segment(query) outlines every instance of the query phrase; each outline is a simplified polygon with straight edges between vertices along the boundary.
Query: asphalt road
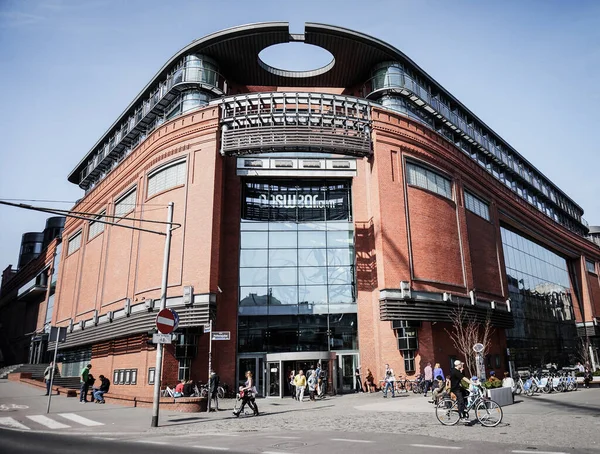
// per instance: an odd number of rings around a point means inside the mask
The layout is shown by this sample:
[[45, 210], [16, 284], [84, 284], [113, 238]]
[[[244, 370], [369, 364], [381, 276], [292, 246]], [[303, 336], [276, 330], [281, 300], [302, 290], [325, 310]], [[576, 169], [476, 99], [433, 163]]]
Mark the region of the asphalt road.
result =
[[533, 446], [508, 445], [504, 443], [449, 441], [413, 435], [381, 434], [358, 434], [354, 435], [323, 432], [289, 432], [285, 434], [278, 433], [216, 434], [205, 433], [175, 436], [108, 438], [102, 435], [83, 434], [64, 435], [41, 433], [29, 433], [0, 429], [0, 452], [14, 454], [29, 454], [33, 452], [49, 454], [79, 454], [86, 452], [97, 454], [135, 454], [164, 453], [177, 454], [225, 452], [229, 454], [261, 453], [266, 454], [320, 453], [335, 454], [361, 453], [378, 454], [388, 454], [392, 452], [403, 454], [427, 454], [445, 452], [458, 452], [468, 454], [522, 454], [527, 453], [550, 454], [598, 454], [597, 450], [572, 450], [552, 449], [540, 450]]
[[432, 405], [422, 396], [412, 394], [394, 399], [382, 399], [381, 394], [343, 395], [316, 402], [297, 402], [290, 399], [258, 399], [261, 416], [235, 418], [231, 413], [232, 400], [221, 401], [225, 410], [217, 413], [189, 413], [161, 412], [160, 427], [150, 428], [151, 408], [128, 408], [112, 405], [79, 404], [77, 399], [60, 396], [53, 399], [51, 412], [46, 415], [46, 400], [41, 389], [0, 380], [0, 428], [16, 430], [0, 430], [0, 454], [43, 452], [66, 454], [73, 452], [103, 453], [210, 452], [283, 454], [306, 453], [335, 454], [359, 452], [369, 454], [397, 452], [414, 454], [462, 451], [468, 453], [557, 453], [600, 453], [600, 390], [589, 390], [519, 399], [518, 403], [504, 408], [504, 420], [497, 428], [486, 428], [476, 423], [445, 427], [436, 420]]

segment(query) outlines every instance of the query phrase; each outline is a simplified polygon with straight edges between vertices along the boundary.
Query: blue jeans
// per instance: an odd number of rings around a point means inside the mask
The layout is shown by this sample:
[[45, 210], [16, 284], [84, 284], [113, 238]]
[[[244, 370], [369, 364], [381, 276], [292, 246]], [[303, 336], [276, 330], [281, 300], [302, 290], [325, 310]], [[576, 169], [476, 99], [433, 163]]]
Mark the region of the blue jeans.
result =
[[80, 402], [84, 402], [83, 401], [87, 402], [87, 397], [89, 386], [87, 383], [81, 383], [80, 386]]
[[395, 396], [394, 382], [390, 381], [386, 381], [384, 391], [384, 396], [388, 397], [387, 396], [388, 388], [391, 389], [392, 395], [392, 397], [396, 397]]
[[93, 397], [97, 400], [102, 402], [104, 401], [103, 396], [105, 393], [105, 391], [97, 390], [94, 392], [93, 393]]
[[46, 382], [46, 388], [47, 392], [46, 393], [47, 395], [50, 394], [51, 390], [50, 387], [51, 389], [51, 383], [50, 379], [47, 379]]

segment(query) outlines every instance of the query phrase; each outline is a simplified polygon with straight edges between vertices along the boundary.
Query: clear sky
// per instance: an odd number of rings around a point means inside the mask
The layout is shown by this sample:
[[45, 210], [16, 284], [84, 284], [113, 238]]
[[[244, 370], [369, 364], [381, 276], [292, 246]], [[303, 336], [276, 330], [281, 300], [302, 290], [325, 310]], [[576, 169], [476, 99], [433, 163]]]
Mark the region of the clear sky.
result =
[[[67, 175], [169, 57], [193, 40], [220, 29], [252, 22], [289, 21], [292, 33], [302, 33], [304, 22], [319, 22], [351, 28], [386, 41], [408, 55], [585, 209], [585, 218], [593, 225], [600, 225], [600, 189], [598, 147], [597, 143], [600, 63], [600, 1], [478, 1], [390, 0], [249, 1], [81, 0], [0, 0], [0, 83], [3, 107], [0, 111], [0, 198], [39, 199], [74, 201], [84, 194], [77, 186], [67, 182]], [[16, 265], [22, 232], [43, 230], [46, 215], [0, 206], [0, 268]], [[271, 63], [284, 67], [291, 58], [302, 67], [311, 56], [310, 52], [291, 53], [273, 52]]]

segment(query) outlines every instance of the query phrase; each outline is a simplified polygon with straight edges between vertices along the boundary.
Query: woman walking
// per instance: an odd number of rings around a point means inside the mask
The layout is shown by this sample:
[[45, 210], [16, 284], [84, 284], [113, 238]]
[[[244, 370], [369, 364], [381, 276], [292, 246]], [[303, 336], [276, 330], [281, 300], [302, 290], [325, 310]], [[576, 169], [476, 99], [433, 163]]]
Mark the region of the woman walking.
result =
[[295, 370], [292, 370], [289, 375], [288, 378], [288, 383], [290, 392], [294, 400], [296, 400], [296, 391], [294, 381], [296, 374], [295, 375]]
[[240, 409], [236, 412], [235, 410], [233, 413], [237, 418], [239, 415], [243, 410], [247, 403], [253, 411], [255, 416], [259, 416], [258, 408], [255, 399], [256, 388], [255, 388], [251, 371], [247, 371], [245, 375], [246, 379], [244, 386], [240, 386], [239, 391], [242, 402]]
[[314, 370], [308, 379], [308, 387], [309, 391], [310, 401], [315, 401], [315, 393], [317, 386], [318, 379], [317, 377], [316, 370], [315, 372]]

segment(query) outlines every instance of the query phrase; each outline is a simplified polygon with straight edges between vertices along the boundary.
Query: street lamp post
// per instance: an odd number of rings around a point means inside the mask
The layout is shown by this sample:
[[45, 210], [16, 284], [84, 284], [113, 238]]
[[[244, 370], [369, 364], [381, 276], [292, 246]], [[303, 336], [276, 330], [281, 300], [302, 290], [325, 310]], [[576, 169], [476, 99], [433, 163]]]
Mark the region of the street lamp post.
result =
[[[173, 201], [168, 204], [167, 224], [163, 258], [163, 266], [161, 288], [161, 295], [160, 310], [166, 309], [166, 304], [168, 280], [168, 268], [169, 264], [173, 216]], [[155, 370], [154, 392], [153, 399], [153, 409], [151, 427], [158, 427], [160, 395], [163, 352], [164, 345], [158, 342], [157, 346]]]

